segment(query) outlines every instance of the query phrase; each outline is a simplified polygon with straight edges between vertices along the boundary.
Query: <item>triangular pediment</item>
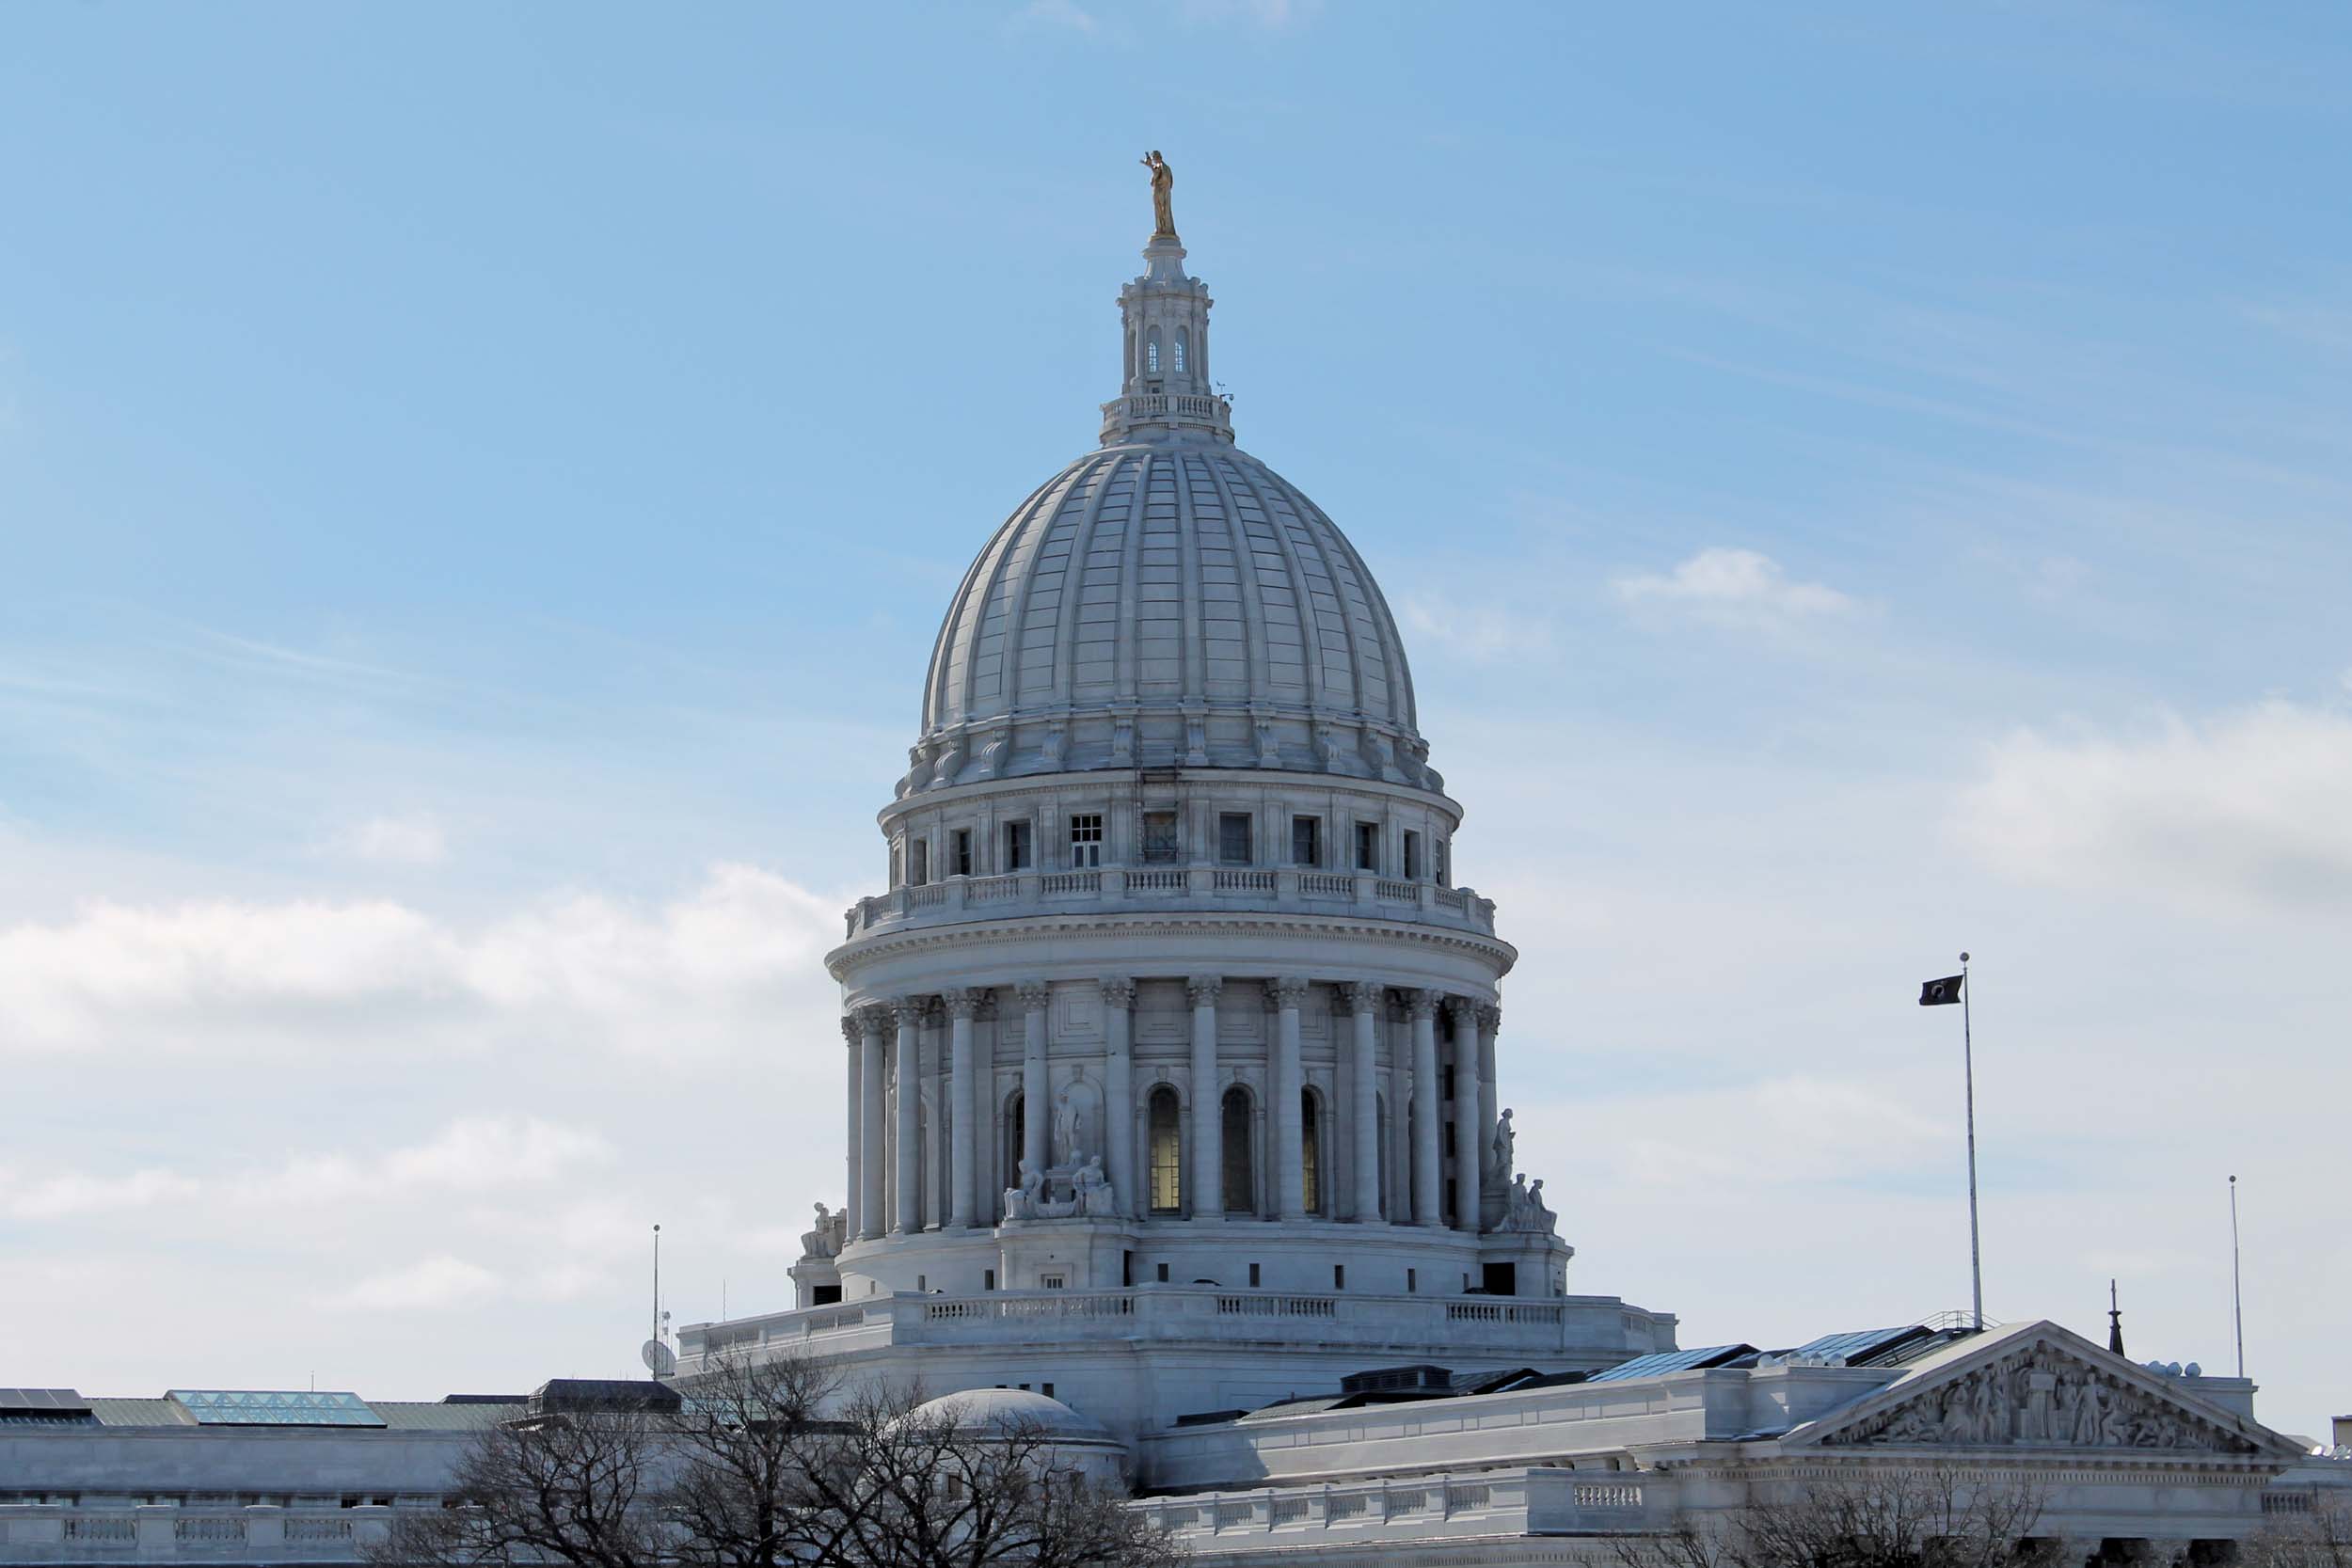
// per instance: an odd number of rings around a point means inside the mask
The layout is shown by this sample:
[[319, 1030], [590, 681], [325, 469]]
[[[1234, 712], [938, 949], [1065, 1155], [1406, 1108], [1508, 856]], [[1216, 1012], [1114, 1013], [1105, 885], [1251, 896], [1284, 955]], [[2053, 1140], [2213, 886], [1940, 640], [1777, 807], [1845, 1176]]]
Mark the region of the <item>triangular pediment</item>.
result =
[[2052, 1323], [2017, 1324], [1958, 1342], [1916, 1364], [1872, 1395], [1789, 1432], [1790, 1446], [1835, 1448], [2029, 1448], [2289, 1456], [2300, 1453], [2289, 1439], [2087, 1341]]

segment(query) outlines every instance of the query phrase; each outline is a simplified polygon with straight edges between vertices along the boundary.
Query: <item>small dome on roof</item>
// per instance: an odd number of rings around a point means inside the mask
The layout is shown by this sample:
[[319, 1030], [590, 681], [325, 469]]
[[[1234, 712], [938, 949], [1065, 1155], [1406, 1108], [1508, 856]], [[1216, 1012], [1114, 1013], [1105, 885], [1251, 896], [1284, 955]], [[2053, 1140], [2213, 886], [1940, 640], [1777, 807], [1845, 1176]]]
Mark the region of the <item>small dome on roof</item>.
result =
[[959, 1431], [985, 1433], [1011, 1428], [1035, 1429], [1059, 1442], [1117, 1443], [1105, 1427], [1057, 1400], [1026, 1389], [987, 1388], [950, 1393], [926, 1402], [909, 1414], [914, 1418], [952, 1418]]

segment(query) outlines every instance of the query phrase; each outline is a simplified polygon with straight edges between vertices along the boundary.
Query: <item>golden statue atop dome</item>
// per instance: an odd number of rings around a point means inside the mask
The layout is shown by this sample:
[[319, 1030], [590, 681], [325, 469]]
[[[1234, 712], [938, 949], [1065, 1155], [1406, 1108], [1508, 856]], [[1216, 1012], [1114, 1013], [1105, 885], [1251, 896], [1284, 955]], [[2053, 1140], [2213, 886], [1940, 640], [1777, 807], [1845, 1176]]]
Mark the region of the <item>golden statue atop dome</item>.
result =
[[1172, 216], [1172, 170], [1156, 149], [1139, 160], [1151, 172], [1151, 184], [1155, 222], [1153, 239], [1177, 239], [1177, 234]]

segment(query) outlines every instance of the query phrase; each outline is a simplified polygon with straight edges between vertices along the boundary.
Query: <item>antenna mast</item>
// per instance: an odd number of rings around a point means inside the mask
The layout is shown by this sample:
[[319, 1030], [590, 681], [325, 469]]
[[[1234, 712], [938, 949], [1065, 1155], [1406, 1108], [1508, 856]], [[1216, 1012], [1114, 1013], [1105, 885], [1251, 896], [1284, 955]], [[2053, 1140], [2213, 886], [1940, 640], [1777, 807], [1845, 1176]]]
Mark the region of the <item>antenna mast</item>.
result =
[[2229, 1178], [2229, 1186], [2233, 1244], [2233, 1300], [2236, 1359], [2236, 1375], [2240, 1380], [2246, 1377], [2243, 1334], [2242, 1297], [2240, 1282], [2239, 1234], [2237, 1201], [2237, 1179], [2233, 1173]]

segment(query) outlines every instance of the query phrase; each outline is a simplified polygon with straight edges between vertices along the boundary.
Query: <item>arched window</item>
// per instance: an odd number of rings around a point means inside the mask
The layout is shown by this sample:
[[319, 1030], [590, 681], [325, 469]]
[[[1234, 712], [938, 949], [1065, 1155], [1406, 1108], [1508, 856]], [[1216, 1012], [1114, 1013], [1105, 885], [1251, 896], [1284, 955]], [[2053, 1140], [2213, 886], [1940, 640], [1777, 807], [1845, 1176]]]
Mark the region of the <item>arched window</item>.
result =
[[1159, 331], [1155, 326], [1148, 332], [1146, 343], [1146, 375], [1155, 377], [1161, 373], [1161, 342]]
[[1180, 1110], [1176, 1091], [1166, 1084], [1153, 1088], [1148, 1100], [1148, 1132], [1151, 1211], [1161, 1214], [1179, 1212], [1181, 1206], [1180, 1166], [1181, 1155]]
[[1133, 379], [1136, 372], [1136, 341], [1135, 333], [1132, 328], [1125, 334], [1124, 342], [1125, 355], [1124, 365], [1124, 374], [1126, 378]]
[[1016, 1089], [1008, 1099], [1004, 1115], [1004, 1137], [1002, 1146], [1003, 1189], [1018, 1188], [1020, 1182], [1019, 1162], [1024, 1155], [1025, 1132], [1024, 1094]]
[[1320, 1152], [1319, 1102], [1313, 1089], [1301, 1089], [1302, 1140], [1302, 1187], [1304, 1211], [1310, 1214], [1320, 1214], [1323, 1209], [1320, 1177]]
[[1227, 1212], [1255, 1212], [1252, 1148], [1254, 1129], [1251, 1099], [1248, 1090], [1239, 1085], [1227, 1089], [1221, 1103], [1224, 1202]]
[[1390, 1196], [1392, 1181], [1391, 1160], [1391, 1132], [1386, 1096], [1375, 1096], [1377, 1143], [1379, 1214], [1384, 1221], [1389, 1217]]
[[1186, 372], [1188, 356], [1188, 329], [1180, 327], [1175, 334], [1173, 369], [1176, 373], [1181, 374]]

